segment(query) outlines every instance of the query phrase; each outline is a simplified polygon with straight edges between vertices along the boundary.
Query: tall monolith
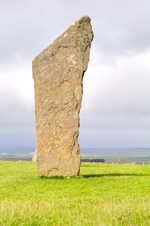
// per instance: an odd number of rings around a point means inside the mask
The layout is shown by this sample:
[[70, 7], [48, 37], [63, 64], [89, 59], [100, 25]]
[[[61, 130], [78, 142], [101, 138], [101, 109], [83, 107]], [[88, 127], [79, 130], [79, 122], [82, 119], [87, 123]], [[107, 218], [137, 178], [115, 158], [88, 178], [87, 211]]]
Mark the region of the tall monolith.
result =
[[50, 45], [39, 54], [33, 61], [33, 73], [35, 92], [35, 104], [36, 126], [37, 154], [38, 174], [41, 176], [52, 176], [57, 175], [68, 176], [79, 175], [80, 163], [81, 162], [78, 142], [79, 126], [79, 114], [81, 105], [83, 89], [82, 84], [83, 77], [88, 65], [91, 42], [93, 38], [93, 34], [89, 16], [84, 16], [72, 25]]

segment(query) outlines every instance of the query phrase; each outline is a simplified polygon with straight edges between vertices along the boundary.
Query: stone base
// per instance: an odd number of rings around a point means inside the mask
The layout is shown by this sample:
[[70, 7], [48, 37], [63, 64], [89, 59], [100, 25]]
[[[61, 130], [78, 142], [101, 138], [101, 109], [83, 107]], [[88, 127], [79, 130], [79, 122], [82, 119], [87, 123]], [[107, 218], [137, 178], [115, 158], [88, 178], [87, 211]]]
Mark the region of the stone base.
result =
[[74, 161], [72, 157], [66, 156], [64, 158], [60, 159], [56, 157], [45, 157], [41, 155], [38, 154], [38, 162], [37, 160], [38, 168], [38, 175], [41, 176], [75, 176], [79, 175], [80, 167], [81, 160], [80, 155], [76, 156], [76, 161]]

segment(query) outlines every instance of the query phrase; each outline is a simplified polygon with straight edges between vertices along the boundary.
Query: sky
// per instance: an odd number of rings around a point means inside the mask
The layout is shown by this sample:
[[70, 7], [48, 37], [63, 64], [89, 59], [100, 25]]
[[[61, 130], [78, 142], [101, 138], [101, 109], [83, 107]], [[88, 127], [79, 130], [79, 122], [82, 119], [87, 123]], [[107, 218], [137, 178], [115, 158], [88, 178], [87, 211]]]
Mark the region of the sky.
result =
[[150, 0], [128, 0], [124, 1], [116, 0], [75, 0], [77, 1], [69, 0], [13, 0], [0, 0], [0, 22], [1, 26], [0, 45], [0, 150], [7, 148], [36, 147], [35, 122], [34, 97], [34, 85], [32, 75], [32, 59], [51, 43], [72, 24], [82, 16], [87, 15], [91, 17], [91, 20], [94, 37], [91, 48], [90, 60], [87, 72], [85, 73], [83, 81], [83, 97], [80, 118], [79, 143], [81, 148], [90, 147], [150, 147], [150, 31], [149, 27], [150, 15]]

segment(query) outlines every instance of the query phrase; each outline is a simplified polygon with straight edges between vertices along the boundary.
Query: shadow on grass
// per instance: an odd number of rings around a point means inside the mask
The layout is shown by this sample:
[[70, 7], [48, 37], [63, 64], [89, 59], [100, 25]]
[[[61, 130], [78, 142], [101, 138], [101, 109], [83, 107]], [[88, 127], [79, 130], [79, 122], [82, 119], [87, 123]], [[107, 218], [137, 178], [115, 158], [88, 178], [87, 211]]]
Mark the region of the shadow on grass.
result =
[[82, 175], [83, 178], [87, 178], [100, 177], [113, 177], [128, 176], [150, 176], [149, 174], [125, 174], [115, 173], [113, 174], [92, 174]]
[[39, 179], [44, 179], [42, 180], [47, 179], [62, 179], [60, 180], [65, 179], [67, 178], [63, 176], [62, 176], [39, 176]]
[[116, 173], [112, 174], [89, 174], [81, 175], [81, 174], [78, 176], [39, 176], [39, 179], [43, 179], [41, 180], [45, 179], [47, 180], [50, 179], [63, 180], [74, 179], [92, 178], [103, 177], [116, 177], [131, 176], [135, 176], [135, 177], [139, 176], [137, 177], [142, 176], [150, 176], [150, 174], [125, 174]]

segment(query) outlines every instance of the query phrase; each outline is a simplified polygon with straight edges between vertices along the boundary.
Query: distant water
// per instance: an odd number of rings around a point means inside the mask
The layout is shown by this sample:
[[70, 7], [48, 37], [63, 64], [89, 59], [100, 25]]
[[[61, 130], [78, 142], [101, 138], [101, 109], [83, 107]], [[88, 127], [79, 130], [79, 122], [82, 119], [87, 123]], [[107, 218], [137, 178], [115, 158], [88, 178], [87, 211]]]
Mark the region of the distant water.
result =
[[[80, 151], [81, 155], [95, 156], [100, 157], [149, 157], [150, 155], [150, 148], [81, 148]], [[6, 148], [2, 149], [1, 147], [0, 151], [0, 155], [15, 155], [13, 154], [19, 155], [23, 155], [27, 154], [32, 153], [34, 152], [34, 148], [18, 148], [8, 149]]]
[[21, 148], [23, 147], [19, 148], [18, 147], [16, 148], [11, 148], [13, 149], [7, 148], [0, 148], [0, 155], [24, 155], [29, 154], [34, 152], [34, 148], [28, 148], [30, 147], [26, 148]]

